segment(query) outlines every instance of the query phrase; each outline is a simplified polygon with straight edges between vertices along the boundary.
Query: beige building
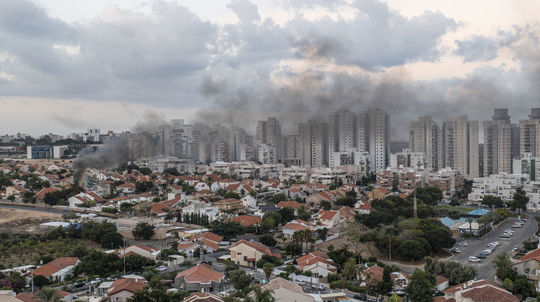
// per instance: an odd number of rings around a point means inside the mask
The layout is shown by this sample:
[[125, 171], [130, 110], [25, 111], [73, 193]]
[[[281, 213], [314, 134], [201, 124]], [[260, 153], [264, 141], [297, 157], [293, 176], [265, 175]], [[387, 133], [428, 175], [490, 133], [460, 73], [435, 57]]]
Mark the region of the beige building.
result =
[[234, 263], [241, 266], [248, 267], [255, 267], [257, 261], [261, 259], [263, 255], [273, 256], [281, 259], [281, 256], [278, 252], [274, 253], [270, 248], [260, 243], [253, 241], [240, 240], [234, 244], [229, 248], [230, 252], [230, 260]]
[[517, 263], [513, 264], [512, 268], [520, 274], [528, 277], [528, 279], [532, 281], [535, 285], [537, 291], [540, 291], [540, 249], [536, 249], [528, 253], [521, 257]]
[[328, 124], [320, 120], [312, 119], [304, 123], [299, 124], [299, 131], [301, 150], [301, 160], [303, 166], [312, 167], [322, 167], [328, 164]]
[[[268, 290], [272, 292], [276, 302], [288, 302], [292, 301], [299, 302], [316, 302], [315, 298], [308, 294], [304, 292], [301, 286], [297, 284], [279, 277], [270, 281], [261, 288], [264, 291]], [[253, 298], [255, 293], [250, 293], [249, 296]]]

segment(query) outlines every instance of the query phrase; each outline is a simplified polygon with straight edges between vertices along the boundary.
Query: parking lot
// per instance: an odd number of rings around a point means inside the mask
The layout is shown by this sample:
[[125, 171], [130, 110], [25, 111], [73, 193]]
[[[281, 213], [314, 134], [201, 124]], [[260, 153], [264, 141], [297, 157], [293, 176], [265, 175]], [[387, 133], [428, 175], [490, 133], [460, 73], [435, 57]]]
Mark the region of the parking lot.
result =
[[[515, 245], [522, 246], [521, 243], [533, 236], [537, 229], [537, 223], [533, 215], [528, 215], [528, 218], [525, 224], [520, 228], [513, 228], [512, 226], [517, 220], [517, 218], [510, 218], [499, 226], [494, 230], [485, 235], [480, 239], [468, 239], [463, 241], [469, 245], [466, 247], [455, 245], [462, 251], [459, 253], [454, 255], [452, 260], [465, 264], [471, 265], [477, 269], [477, 279], [489, 279], [493, 277], [495, 272], [493, 261], [497, 255], [503, 252], [511, 253]], [[479, 263], [471, 263], [468, 257], [480, 255], [481, 251], [486, 249], [488, 244], [497, 241], [501, 244], [489, 255]], [[515, 232], [511, 238], [503, 238], [499, 237], [508, 229], [509, 229]]]

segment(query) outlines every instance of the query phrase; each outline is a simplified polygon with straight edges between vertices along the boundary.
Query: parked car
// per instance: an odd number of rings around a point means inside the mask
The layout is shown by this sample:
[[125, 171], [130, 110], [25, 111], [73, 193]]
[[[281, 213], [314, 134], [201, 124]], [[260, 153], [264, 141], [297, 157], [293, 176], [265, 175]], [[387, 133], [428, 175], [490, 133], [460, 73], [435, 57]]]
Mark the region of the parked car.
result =
[[474, 256], [470, 256], [469, 258], [469, 262], [472, 262], [477, 263], [483, 261], [479, 258]]
[[450, 250], [450, 252], [455, 253], [460, 253], [461, 251], [461, 250], [455, 247], [452, 247]]
[[[480, 254], [476, 256], [476, 258], [483, 259], [487, 258], [487, 255], [480, 253]], [[473, 256], [472, 256], [470, 257], [475, 257]]]
[[512, 234], [508, 233], [504, 233], [502, 234], [498, 237], [505, 238], [511, 238], [512, 236]]
[[512, 250], [513, 251], [517, 251], [519, 249], [518, 245], [515, 245]]
[[463, 247], [468, 247], [468, 243], [463, 241], [464, 242], [460, 242], [457, 244]]
[[167, 268], [167, 267], [162, 265], [160, 266], [159, 266], [155, 269], [158, 269], [156, 270], [162, 272], [166, 270]]

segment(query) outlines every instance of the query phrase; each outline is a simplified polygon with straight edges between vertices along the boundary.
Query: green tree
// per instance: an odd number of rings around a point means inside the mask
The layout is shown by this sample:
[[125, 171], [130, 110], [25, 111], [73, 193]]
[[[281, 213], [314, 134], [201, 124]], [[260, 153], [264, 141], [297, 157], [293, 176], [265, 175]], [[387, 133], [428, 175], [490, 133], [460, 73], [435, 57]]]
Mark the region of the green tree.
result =
[[210, 227], [213, 233], [224, 237], [224, 240], [229, 240], [245, 233], [246, 232], [245, 227], [244, 227], [238, 223], [227, 221], [228, 222], [218, 221], [213, 221]]
[[482, 200], [482, 204], [483, 204], [489, 207], [500, 208], [504, 206], [504, 203], [500, 197], [491, 195], [485, 195]]
[[138, 240], [143, 239], [147, 240], [151, 238], [155, 233], [154, 228], [154, 226], [149, 224], [145, 222], [139, 222], [132, 231], [133, 236]]
[[51, 287], [42, 287], [37, 294], [38, 297], [44, 302], [60, 302], [60, 299], [55, 289]]
[[400, 298], [395, 292], [390, 298], [389, 296], [388, 302], [401, 302], [402, 300], [401, 296]]
[[402, 257], [406, 259], [410, 259], [412, 263], [413, 261], [421, 258], [425, 255], [425, 251], [423, 246], [417, 241], [411, 240], [407, 240], [402, 243], [398, 249], [398, 254]]
[[280, 214], [283, 225], [284, 224], [294, 219], [295, 215], [294, 214], [294, 209], [289, 207], [286, 207], [281, 209], [277, 212]]
[[148, 286], [138, 291], [131, 297], [126, 300], [129, 302], [168, 302], [181, 301], [186, 298], [190, 294], [187, 292], [182, 290], [176, 293], [168, 293], [165, 287], [160, 280], [151, 280]]
[[33, 281], [35, 287], [41, 288], [41, 287], [49, 285], [50, 283], [49, 279], [44, 276], [40, 275], [36, 276], [34, 276]]
[[504, 275], [505, 275], [507, 271], [512, 269], [512, 263], [510, 260], [509, 255], [505, 252], [501, 252], [503, 253], [498, 254], [494, 260], [493, 261], [496, 267], [496, 274], [497, 278], [502, 279]]
[[271, 203], [277, 204], [278, 203], [281, 201], [285, 201], [287, 200], [287, 196], [284, 194], [282, 192], [271, 197], [268, 201]]
[[522, 187], [518, 187], [515, 192], [513, 196], [512, 208], [514, 209], [518, 209], [519, 213], [520, 216], [521, 214], [521, 210], [526, 210], [526, 206], [529, 201], [529, 197], [526, 194]]
[[304, 206], [303, 206], [299, 208], [297, 212], [297, 217], [302, 220], [309, 221], [311, 217], [311, 213], [310, 213], [309, 209]]
[[273, 236], [269, 234], [266, 234], [259, 237], [259, 241], [263, 244], [269, 247], [274, 247], [276, 244], [277, 243]]
[[105, 249], [115, 249], [123, 246], [123, 236], [117, 232], [109, 232], [109, 233], [104, 234], [100, 241], [101, 246]]
[[358, 271], [356, 260], [357, 259], [350, 257], [344, 264], [342, 274], [345, 278], [349, 280], [353, 280], [356, 279]]
[[276, 300], [274, 296], [273, 297], [273, 292], [269, 290], [265, 290], [263, 291], [260, 287], [256, 287], [254, 290], [254, 294], [255, 298], [254, 297], [254, 302], [275, 302]]
[[431, 279], [430, 273], [417, 269], [416, 269], [413, 274], [410, 282], [405, 291], [409, 294], [410, 299], [414, 302], [429, 302], [433, 301], [433, 295], [435, 292], [435, 287]]
[[254, 279], [243, 270], [239, 269], [240, 270], [234, 270], [229, 272], [229, 280], [233, 286], [237, 291], [239, 291], [249, 286], [253, 280]]
[[392, 291], [393, 287], [393, 282], [391, 278], [391, 268], [388, 264], [384, 268], [383, 273], [382, 280], [378, 285], [378, 290], [379, 294], [386, 295]]
[[330, 210], [332, 205], [330, 201], [324, 200], [323, 200], [319, 203], [320, 209], [325, 210]]
[[240, 193], [239, 195], [237, 192], [231, 191], [227, 191], [224, 195], [224, 198], [227, 199], [241, 199]]
[[265, 263], [263, 266], [263, 270], [265, 274], [266, 280], [269, 281], [272, 273], [274, 269], [274, 265], [270, 263]]

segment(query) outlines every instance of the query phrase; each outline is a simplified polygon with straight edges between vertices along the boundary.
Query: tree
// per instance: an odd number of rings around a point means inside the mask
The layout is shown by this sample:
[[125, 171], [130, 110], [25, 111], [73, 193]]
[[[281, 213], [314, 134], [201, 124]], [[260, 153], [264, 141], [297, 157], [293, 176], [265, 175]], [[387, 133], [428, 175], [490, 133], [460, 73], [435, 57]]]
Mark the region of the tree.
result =
[[254, 290], [254, 294], [255, 298], [254, 302], [275, 302], [276, 300], [274, 296], [273, 297], [273, 292], [269, 290], [265, 290], [263, 291], [260, 287], [256, 287]]
[[115, 249], [121, 247], [123, 244], [123, 236], [117, 232], [110, 232], [102, 236], [100, 243], [101, 245], [104, 249]]
[[277, 212], [280, 214], [283, 225], [284, 224], [294, 219], [294, 209], [289, 207], [286, 207], [281, 209]]
[[285, 201], [287, 200], [287, 196], [284, 194], [282, 192], [271, 197], [268, 201], [271, 203], [277, 204], [278, 203], [281, 201]]
[[37, 294], [38, 297], [44, 302], [60, 302], [60, 299], [55, 289], [51, 287], [43, 287]]
[[521, 210], [526, 210], [526, 206], [529, 201], [529, 197], [526, 194], [522, 187], [518, 187], [515, 192], [513, 196], [512, 208], [514, 209], [518, 209], [519, 213], [520, 216], [521, 214]]
[[274, 247], [276, 244], [277, 243], [273, 236], [269, 234], [266, 234], [259, 237], [259, 241], [263, 244], [269, 247]]
[[351, 257], [344, 263], [342, 275], [349, 280], [352, 280], [356, 278], [357, 276], [358, 269], [357, 266], [356, 259]]
[[320, 209], [325, 210], [330, 210], [331, 208], [331, 202], [326, 200], [323, 200], [319, 203]]
[[210, 227], [213, 233], [224, 237], [225, 240], [229, 240], [232, 238], [236, 237], [245, 233], [245, 227], [244, 227], [238, 223], [233, 222], [229, 221], [225, 222], [221, 221], [213, 221]]
[[303, 206], [299, 208], [297, 212], [297, 217], [302, 220], [309, 221], [311, 217], [311, 214], [308, 209], [304, 206]]
[[489, 207], [500, 208], [504, 206], [504, 203], [500, 197], [491, 195], [485, 195], [482, 200], [482, 204], [483, 204]]
[[425, 255], [425, 251], [423, 246], [417, 241], [411, 240], [407, 240], [402, 243], [398, 249], [398, 254], [402, 257], [408, 259], [410, 259], [412, 263], [413, 261], [421, 258]]
[[133, 236], [138, 240], [143, 239], [147, 240], [151, 238], [155, 233], [154, 229], [155, 227], [145, 222], [141, 222], [136, 225], [136, 226], [132, 231]]
[[384, 267], [382, 280], [378, 285], [378, 292], [383, 295], [386, 295], [392, 291], [393, 287], [393, 282], [391, 278], [391, 268], [388, 264]]
[[401, 296], [400, 298], [395, 292], [388, 300], [388, 302], [401, 302], [402, 300]]
[[326, 239], [328, 234], [328, 228], [324, 227], [320, 229], [317, 229], [317, 238], [323, 241], [323, 243]]
[[277, 212], [268, 212], [263, 215], [261, 225], [263, 232], [272, 231], [276, 228], [281, 224], [282, 219], [281, 215]]
[[243, 270], [239, 269], [240, 270], [234, 270], [230, 272], [229, 273], [229, 279], [234, 288], [239, 291], [249, 286], [253, 280], [254, 279]]
[[44, 276], [40, 275], [36, 275], [38, 276], [34, 276], [33, 280], [34, 286], [35, 286], [39, 288], [49, 285], [50, 283], [49, 279]]
[[268, 262], [263, 265], [263, 270], [265, 274], [266, 280], [269, 281], [272, 273], [274, 269], [274, 265]]
[[231, 191], [227, 191], [224, 195], [223, 197], [226, 199], [241, 199], [240, 193], [239, 195], [237, 192]]
[[189, 294], [188, 292], [181, 290], [175, 293], [168, 293], [165, 287], [160, 280], [151, 280], [148, 286], [138, 291], [131, 297], [127, 299], [127, 302], [166, 302], [181, 301], [186, 298]]
[[496, 274], [497, 278], [502, 279], [503, 279], [504, 274], [505, 275], [507, 271], [512, 269], [512, 263], [510, 260], [509, 255], [505, 252], [498, 254], [494, 260], [493, 261], [496, 267]]
[[410, 282], [405, 291], [409, 294], [410, 299], [414, 302], [429, 302], [433, 301], [433, 295], [435, 292], [435, 287], [431, 280], [432, 279], [429, 272], [421, 271], [423, 270], [416, 269], [413, 274]]

